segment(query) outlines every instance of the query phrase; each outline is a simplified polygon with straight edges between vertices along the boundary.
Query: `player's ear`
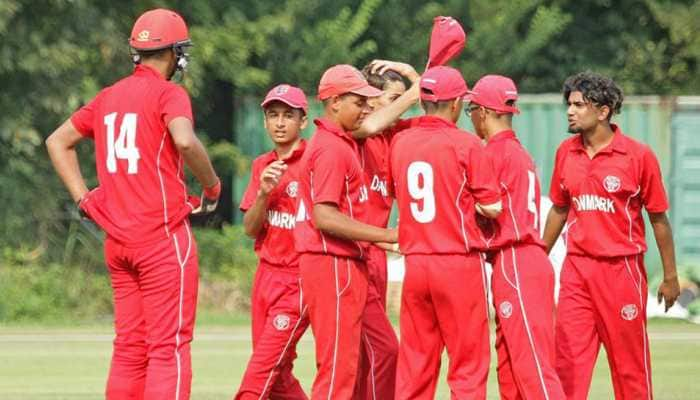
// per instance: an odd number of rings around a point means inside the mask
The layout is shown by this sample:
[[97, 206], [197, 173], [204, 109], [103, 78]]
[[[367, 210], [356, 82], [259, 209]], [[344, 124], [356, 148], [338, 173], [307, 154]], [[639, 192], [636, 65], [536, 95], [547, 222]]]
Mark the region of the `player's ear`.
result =
[[267, 114], [267, 110], [263, 109], [263, 124], [265, 129], [269, 128], [268, 127]]
[[301, 119], [300, 130], [302, 130], [306, 128], [308, 124], [308, 119], [306, 114], [302, 113]]
[[600, 107], [599, 106], [600, 113], [599, 111], [598, 120], [601, 121], [608, 120], [611, 112], [610, 106], [604, 105]]

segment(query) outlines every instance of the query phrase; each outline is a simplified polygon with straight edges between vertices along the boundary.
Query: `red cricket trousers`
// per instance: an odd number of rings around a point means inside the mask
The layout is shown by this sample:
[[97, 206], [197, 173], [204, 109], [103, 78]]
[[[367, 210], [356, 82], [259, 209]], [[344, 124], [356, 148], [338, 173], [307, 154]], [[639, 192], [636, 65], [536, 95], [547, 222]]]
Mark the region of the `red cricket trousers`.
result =
[[400, 341], [396, 388], [396, 400], [418, 399], [425, 400], [434, 398], [443, 349], [447, 349], [449, 364], [447, 377], [452, 399], [485, 399], [490, 356], [486, 276], [478, 252], [464, 255], [406, 255], [405, 260], [406, 269], [403, 286], [400, 319]]
[[365, 262], [361, 260], [322, 254], [302, 253], [300, 259], [300, 271], [304, 296], [306, 300], [311, 327], [315, 341], [317, 372], [312, 389], [311, 399], [346, 400], [352, 398], [358, 373], [358, 363], [360, 355], [360, 346], [362, 327], [362, 319], [367, 297], [367, 268]]
[[188, 222], [184, 221], [182, 225], [171, 231], [169, 239], [141, 247], [126, 247], [108, 236], [105, 242], [105, 258], [110, 273], [114, 300], [114, 321], [116, 336], [114, 340], [111, 364], [106, 390], [106, 398], [110, 400], [138, 399], [155, 400], [165, 399], [172, 400], [189, 399], [192, 375], [190, 353], [190, 343], [192, 339], [198, 288], [198, 272], [197, 249]]
[[537, 399], [557, 400], [566, 398], [554, 366], [554, 314], [555, 310], [554, 297], [554, 270], [543, 248], [531, 244], [524, 244], [507, 247], [494, 253], [492, 284], [494, 304], [496, 312], [496, 347], [498, 359], [498, 378], [501, 400]]
[[298, 269], [282, 268], [261, 262], [258, 267], [252, 289], [252, 329], [253, 351], [235, 399], [252, 400], [266, 399], [283, 400], [304, 400], [308, 398], [292, 372], [294, 359], [296, 359], [296, 345], [308, 327], [309, 321], [306, 314]]
[[555, 336], [556, 344], [556, 368], [568, 400], [587, 399], [592, 374], [601, 343], [605, 346], [616, 399], [652, 399], [652, 386], [649, 347], [646, 329], [647, 278], [641, 254], [604, 259], [573, 255], [567, 255], [563, 264], [560, 281], [560, 289]]
[[393, 327], [387, 316], [386, 308], [387, 269], [386, 252], [371, 245], [367, 262], [368, 272], [368, 290], [367, 301], [362, 320], [362, 333], [360, 363], [354, 398], [360, 400], [390, 400], [394, 399], [399, 342]]

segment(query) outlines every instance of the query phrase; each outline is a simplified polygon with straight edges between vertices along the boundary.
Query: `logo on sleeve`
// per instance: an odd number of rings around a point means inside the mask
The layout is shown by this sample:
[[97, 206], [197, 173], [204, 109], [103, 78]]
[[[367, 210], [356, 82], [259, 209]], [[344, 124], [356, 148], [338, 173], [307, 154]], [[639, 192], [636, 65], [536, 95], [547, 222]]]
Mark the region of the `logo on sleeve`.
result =
[[628, 304], [624, 306], [623, 306], [621, 310], [621, 317], [625, 320], [630, 321], [635, 319], [638, 315], [638, 310], [636, 305], [634, 304]]
[[290, 326], [290, 317], [286, 315], [282, 314], [277, 314], [272, 322], [276, 330], [281, 331], [287, 330]]
[[609, 176], [606, 176], [603, 182], [604, 187], [607, 192], [612, 193], [619, 191], [621, 187], [621, 182], [620, 178], [617, 177], [612, 175], [607, 175]]
[[298, 189], [298, 181], [291, 181], [287, 186], [285, 190], [285, 191], [288, 196], [292, 198], [296, 198], [297, 197]]
[[508, 301], [503, 301], [499, 306], [499, 310], [500, 314], [504, 319], [508, 319], [512, 314], [513, 310], [512, 304]]

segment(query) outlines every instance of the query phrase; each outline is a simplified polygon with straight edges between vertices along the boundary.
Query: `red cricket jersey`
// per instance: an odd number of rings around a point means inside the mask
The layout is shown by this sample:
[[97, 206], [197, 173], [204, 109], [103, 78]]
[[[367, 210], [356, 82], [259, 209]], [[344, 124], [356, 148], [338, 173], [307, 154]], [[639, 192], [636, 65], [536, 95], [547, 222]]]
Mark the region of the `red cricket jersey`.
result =
[[311, 139], [303, 156], [299, 184], [296, 221], [294, 233], [296, 251], [303, 253], [317, 253], [362, 259], [366, 257], [368, 243], [341, 239], [320, 231], [315, 227], [312, 219], [313, 205], [321, 203], [331, 203], [337, 205], [340, 212], [356, 220], [367, 223], [367, 207], [368, 195], [364, 174], [357, 155], [357, 144], [350, 134], [328, 119], [322, 118], [314, 120], [317, 130]]
[[557, 151], [550, 192], [552, 203], [561, 207], [570, 206], [568, 218], [567, 253], [599, 257], [627, 256], [646, 252], [645, 233], [642, 206], [652, 213], [666, 212], [669, 206], [658, 161], [649, 147], [623, 134], [616, 125], [611, 125], [614, 132], [614, 138], [608, 146], [600, 151], [591, 160], [585, 151], [580, 135], [576, 135], [562, 142]]
[[391, 141], [396, 134], [414, 125], [416, 119], [398, 120], [392, 127], [387, 129], [382, 133], [357, 141], [360, 161], [369, 189], [369, 198], [367, 210], [368, 214], [368, 222], [378, 227], [387, 227], [391, 212], [393, 200], [393, 194], [388, 186], [389, 164], [389, 149]]
[[[287, 167], [278, 184], [268, 196], [267, 219], [255, 240], [255, 250], [262, 262], [281, 267], [298, 268], [299, 254], [295, 251], [294, 238], [295, 216], [302, 156], [306, 147], [306, 141], [302, 139], [299, 143], [297, 149], [284, 161]], [[241, 201], [240, 209], [245, 212], [249, 210], [255, 202], [260, 186], [260, 177], [263, 170], [270, 164], [278, 159], [278, 154], [274, 150], [257, 157], [252, 164], [250, 181]]]
[[99, 187], [89, 193], [83, 202], [83, 207], [94, 221], [111, 237], [125, 244], [142, 244], [169, 237], [170, 233], [192, 210], [193, 206], [189, 203], [184, 180], [183, 160], [174, 144], [167, 128], [168, 123], [177, 116], [193, 119], [189, 96], [183, 88], [165, 79], [155, 70], [145, 65], [137, 65], [131, 75], [102, 90], [93, 100], [72, 115], [71, 122], [81, 134], [94, 139]]
[[472, 134], [461, 130], [452, 122], [433, 116], [423, 116], [418, 119], [416, 126], [400, 133], [392, 141], [390, 153], [391, 163], [390, 171], [399, 210], [399, 245], [403, 254], [464, 254], [476, 249], [482, 249], [486, 246], [475, 220], [475, 203], [487, 205], [499, 202], [500, 196], [490, 160], [486, 156], [479, 140]]
[[479, 216], [488, 248], [500, 248], [518, 243], [533, 244], [544, 247], [544, 243], [539, 235], [540, 185], [533, 159], [517, 138], [514, 131], [507, 130], [494, 135], [487, 143], [485, 149], [487, 154], [491, 160], [501, 191], [502, 212], [497, 219], [492, 220]]

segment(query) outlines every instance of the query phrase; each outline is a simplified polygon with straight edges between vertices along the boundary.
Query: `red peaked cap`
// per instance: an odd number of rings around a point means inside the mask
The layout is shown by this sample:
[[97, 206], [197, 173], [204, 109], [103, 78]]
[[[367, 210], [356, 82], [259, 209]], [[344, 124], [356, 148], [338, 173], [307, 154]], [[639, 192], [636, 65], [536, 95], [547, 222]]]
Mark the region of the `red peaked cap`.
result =
[[331, 67], [326, 70], [322, 76], [318, 88], [318, 100], [324, 100], [333, 96], [351, 93], [366, 97], [376, 97], [382, 95], [384, 92], [371, 86], [361, 72], [351, 65], [344, 64], [340, 64]]
[[521, 111], [516, 107], [507, 105], [508, 101], [517, 101], [518, 97], [518, 92], [515, 83], [508, 77], [497, 75], [486, 75], [477, 81], [474, 87], [468, 93], [466, 100], [484, 107], [495, 111], [500, 114], [517, 114]]
[[451, 17], [438, 16], [434, 19], [434, 23], [431, 35], [429, 47], [429, 58], [427, 68], [446, 64], [450, 60], [458, 55], [465, 46], [466, 40], [466, 34], [459, 22]]
[[297, 108], [302, 109], [305, 114], [308, 114], [308, 104], [307, 99], [302, 89], [288, 84], [280, 84], [271, 89], [267, 94], [261, 105], [263, 108], [273, 101], [279, 101], [284, 103], [293, 108]]
[[133, 27], [129, 41], [130, 46], [137, 50], [155, 50], [167, 48], [176, 45], [190, 45], [190, 40], [187, 25], [182, 17], [174, 11], [160, 8], [147, 11], [140, 16], [136, 21]]
[[451, 67], [445, 66], [439, 66], [428, 69], [422, 76], [420, 82], [420, 99], [426, 101], [435, 102], [455, 99], [463, 97], [468, 93], [468, 89], [467, 85], [459, 71]]

